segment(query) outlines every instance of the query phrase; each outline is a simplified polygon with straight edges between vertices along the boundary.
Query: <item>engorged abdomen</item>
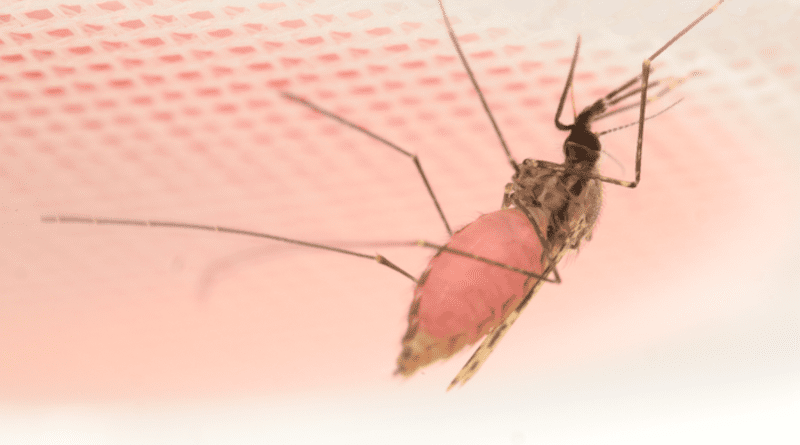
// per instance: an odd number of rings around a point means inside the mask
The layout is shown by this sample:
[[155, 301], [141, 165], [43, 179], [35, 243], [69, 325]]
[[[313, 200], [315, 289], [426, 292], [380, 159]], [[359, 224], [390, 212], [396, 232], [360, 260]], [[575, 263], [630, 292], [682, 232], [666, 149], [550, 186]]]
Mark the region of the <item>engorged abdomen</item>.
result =
[[[398, 360], [398, 373], [408, 376], [420, 367], [453, 354], [468, 344], [473, 344], [497, 326], [509, 312], [515, 308], [524, 296], [528, 276], [474, 259], [447, 252], [442, 252], [433, 257], [415, 289], [414, 299], [409, 315], [409, 328], [403, 339], [403, 350]], [[450, 248], [493, 260], [509, 266], [539, 274], [544, 271], [541, 262], [542, 246], [530, 222], [523, 212], [517, 209], [505, 209], [484, 215], [454, 234], [446, 246]], [[541, 228], [544, 221], [536, 218]]]

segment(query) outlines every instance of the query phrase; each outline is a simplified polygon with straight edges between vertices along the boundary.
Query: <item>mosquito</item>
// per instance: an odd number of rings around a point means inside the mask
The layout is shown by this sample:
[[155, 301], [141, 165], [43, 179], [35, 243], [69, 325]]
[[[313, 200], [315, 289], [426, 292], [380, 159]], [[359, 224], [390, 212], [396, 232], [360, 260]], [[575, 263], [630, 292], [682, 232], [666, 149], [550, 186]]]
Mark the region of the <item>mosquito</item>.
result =
[[[545, 282], [561, 283], [556, 267], [564, 255], [590, 239], [601, 208], [603, 182], [634, 189], [640, 182], [645, 122], [672, 107], [677, 101], [654, 115], [646, 116], [646, 105], [668, 93], [686, 79], [650, 81], [651, 64], [658, 56], [719, 7], [725, 0], [720, 0], [642, 62], [642, 72], [579, 112], [570, 125], [560, 122], [565, 102], [572, 87], [581, 41], [578, 36], [564, 87], [555, 115], [555, 127], [569, 133], [563, 145], [565, 160], [561, 163], [527, 159], [520, 163], [514, 159], [458, 41], [442, 1], [438, 0], [443, 20], [451, 41], [484, 109], [513, 172], [512, 181], [506, 185], [500, 210], [486, 214], [454, 233], [430, 184], [418, 157], [378, 135], [294, 94], [283, 92], [283, 98], [314, 110], [378, 141], [411, 159], [451, 239], [444, 246], [423, 240], [405, 243], [437, 250], [419, 280], [380, 254], [370, 255], [333, 246], [240, 229], [180, 222], [74, 216], [42, 216], [41, 222], [158, 227], [213, 231], [256, 237], [373, 260], [416, 282], [408, 317], [408, 329], [404, 335], [395, 373], [408, 377], [420, 368], [449, 357], [467, 346], [483, 341], [447, 389], [464, 384], [475, 375], [528, 304]], [[622, 180], [600, 175], [597, 162], [601, 153], [600, 135], [638, 124], [634, 181]], [[636, 122], [601, 132], [591, 131], [592, 122], [638, 106], [640, 115]], [[666, 82], [666, 87], [648, 99], [648, 90]], [[619, 105], [623, 100], [639, 95], [638, 103]]]

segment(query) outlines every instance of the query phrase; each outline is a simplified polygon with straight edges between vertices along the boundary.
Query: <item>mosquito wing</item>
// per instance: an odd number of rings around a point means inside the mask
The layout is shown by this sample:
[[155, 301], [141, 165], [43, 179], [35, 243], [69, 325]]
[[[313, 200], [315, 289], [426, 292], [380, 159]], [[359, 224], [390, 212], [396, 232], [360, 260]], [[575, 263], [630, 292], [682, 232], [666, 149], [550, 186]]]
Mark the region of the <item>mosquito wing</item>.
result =
[[[458, 385], [462, 385], [475, 375], [496, 347], [499, 342], [508, 330], [518, 318], [523, 310], [546, 281], [542, 279], [531, 279], [532, 285], [526, 295], [517, 307], [509, 313], [507, 317], [491, 332], [486, 337], [479, 347], [460, 371], [448, 387], [448, 391]], [[564, 247], [557, 254], [543, 275], [548, 276], [562, 258], [570, 249]]]

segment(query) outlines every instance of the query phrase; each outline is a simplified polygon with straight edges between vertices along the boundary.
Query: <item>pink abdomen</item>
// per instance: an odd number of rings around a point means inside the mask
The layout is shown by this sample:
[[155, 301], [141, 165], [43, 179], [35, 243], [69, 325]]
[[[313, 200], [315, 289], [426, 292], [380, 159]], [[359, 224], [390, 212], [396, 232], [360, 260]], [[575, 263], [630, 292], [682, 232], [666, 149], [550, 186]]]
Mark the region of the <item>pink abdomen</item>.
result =
[[[433, 258], [415, 290], [415, 299], [419, 299], [419, 328], [433, 337], [445, 339], [458, 334], [466, 334], [466, 344], [472, 344], [500, 323], [506, 314], [517, 306], [523, 297], [528, 276], [474, 259], [444, 251]], [[447, 246], [452, 249], [469, 253], [520, 269], [536, 273], [542, 273], [541, 259], [542, 247], [530, 222], [522, 211], [515, 209], [505, 209], [484, 215], [454, 234]]]

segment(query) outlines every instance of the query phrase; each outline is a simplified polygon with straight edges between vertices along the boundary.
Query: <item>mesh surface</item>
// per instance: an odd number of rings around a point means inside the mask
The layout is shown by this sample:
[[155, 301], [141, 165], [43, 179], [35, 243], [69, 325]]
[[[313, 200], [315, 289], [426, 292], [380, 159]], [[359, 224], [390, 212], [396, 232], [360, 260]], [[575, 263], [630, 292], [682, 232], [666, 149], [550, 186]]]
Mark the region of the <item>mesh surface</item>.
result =
[[[190, 231], [40, 224], [40, 215], [61, 213], [215, 224], [378, 251], [417, 275], [431, 252], [370, 246], [369, 242], [422, 239], [443, 243], [447, 235], [409, 158], [280, 96], [280, 90], [298, 94], [418, 154], [451, 224], [457, 228], [498, 207], [512, 171], [445, 32], [435, 2], [330, 2], [305, 0], [268, 3], [122, 0], [66, 4], [55, 1], [5, 3], [0, 11], [0, 295], [0, 395], [12, 401], [125, 399], [246, 394], [388, 385], [411, 296], [411, 282], [368, 261], [252, 239]], [[776, 296], [767, 310], [759, 293], [732, 294], [731, 289], [782, 278], [797, 245], [797, 129], [800, 97], [798, 11], [778, 1], [768, 6], [729, 2], [656, 60], [656, 77], [703, 73], [649, 108], [654, 112], [683, 97], [681, 105], [647, 123], [642, 184], [635, 191], [608, 186], [595, 237], [564, 270], [565, 285], [545, 287], [472, 385], [485, 385], [570, 369], [591, 369], [605, 357], [632, 356], [701, 327], [743, 318], [757, 307], [774, 326], [790, 303]], [[708, 4], [549, 3], [535, 8], [513, 3], [462, 2], [448, 6], [462, 45], [515, 157], [559, 161], [563, 136], [551, 124], [577, 32], [584, 38], [573, 92], [579, 109], [636, 74], [642, 61]], [[623, 166], [607, 158], [602, 169], [608, 176], [633, 178], [635, 129], [605, 135], [603, 148]], [[442, 389], [468, 356], [460, 356], [412, 385]], [[632, 113], [596, 124], [601, 130], [636, 120]], [[706, 372], [702, 360], [689, 374]], [[760, 360], [756, 347], [742, 354]]]

